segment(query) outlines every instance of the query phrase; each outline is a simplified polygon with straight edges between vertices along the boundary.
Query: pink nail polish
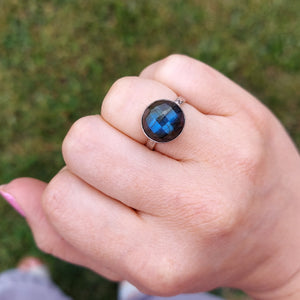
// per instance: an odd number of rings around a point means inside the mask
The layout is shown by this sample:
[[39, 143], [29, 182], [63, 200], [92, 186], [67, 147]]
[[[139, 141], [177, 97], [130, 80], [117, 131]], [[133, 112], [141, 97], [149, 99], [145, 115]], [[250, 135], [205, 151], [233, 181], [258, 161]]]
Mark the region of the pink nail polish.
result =
[[3, 191], [4, 190], [0, 190], [0, 195], [15, 209], [21, 216], [25, 217], [25, 213], [24, 212], [19, 205], [16, 200], [12, 195], [8, 193]]

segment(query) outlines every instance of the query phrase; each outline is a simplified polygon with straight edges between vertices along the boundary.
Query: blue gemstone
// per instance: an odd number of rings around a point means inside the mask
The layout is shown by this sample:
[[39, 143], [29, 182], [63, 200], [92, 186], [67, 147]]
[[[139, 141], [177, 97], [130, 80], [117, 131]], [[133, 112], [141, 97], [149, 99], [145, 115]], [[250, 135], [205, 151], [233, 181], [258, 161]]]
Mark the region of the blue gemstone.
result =
[[173, 101], [163, 99], [161, 100], [157, 100], [147, 107], [142, 117], [142, 127], [147, 137], [156, 142], [167, 142], [172, 140], [176, 138], [181, 132], [184, 126], [185, 120], [183, 112], [177, 103]]

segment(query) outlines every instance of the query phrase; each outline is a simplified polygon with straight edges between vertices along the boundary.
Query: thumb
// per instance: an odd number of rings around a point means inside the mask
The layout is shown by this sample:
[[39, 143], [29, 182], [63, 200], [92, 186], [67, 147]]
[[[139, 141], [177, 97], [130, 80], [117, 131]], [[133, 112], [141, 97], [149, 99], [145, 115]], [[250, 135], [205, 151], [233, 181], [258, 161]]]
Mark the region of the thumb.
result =
[[9, 184], [0, 186], [0, 195], [21, 215], [26, 218], [33, 215], [37, 216], [41, 215], [41, 206], [40, 201], [47, 184], [39, 180], [31, 178], [19, 178], [10, 182]]
[[102, 266], [98, 266], [96, 262], [85, 255], [68, 243], [57, 233], [49, 222], [45, 213], [42, 207], [42, 196], [47, 186], [47, 184], [39, 180], [31, 178], [18, 178], [5, 185], [0, 186], [0, 195], [18, 212], [25, 218], [31, 228], [38, 247], [43, 251], [71, 263], [84, 266], [112, 280], [117, 281], [122, 279], [116, 274]]

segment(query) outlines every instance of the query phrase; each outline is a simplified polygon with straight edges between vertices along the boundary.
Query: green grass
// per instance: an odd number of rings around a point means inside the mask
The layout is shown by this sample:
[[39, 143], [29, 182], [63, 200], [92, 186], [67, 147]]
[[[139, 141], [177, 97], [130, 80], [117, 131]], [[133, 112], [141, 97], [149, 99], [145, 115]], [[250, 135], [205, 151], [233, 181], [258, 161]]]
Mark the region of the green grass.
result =
[[[99, 113], [101, 101], [112, 83], [121, 76], [136, 75], [147, 65], [172, 53], [184, 53], [210, 64], [250, 91], [270, 107], [284, 124], [297, 145], [300, 146], [300, 88], [300, 40], [299, 1], [270, 0], [233, 1], [151, 0], [145, 1], [99, 0], [55, 0], [51, 1], [33, 0], [29, 1], [1, 0], [0, 6], [0, 182], [5, 183], [18, 176], [32, 176], [47, 181], [64, 165], [60, 151], [62, 140], [72, 123], [83, 115]], [[36, 248], [26, 223], [2, 201], [0, 205], [0, 271], [14, 266], [19, 258], [27, 254], [38, 255], [48, 262], [57, 283], [75, 299], [115, 299], [115, 286], [89, 271], [72, 266], [40, 253]], [[227, 299], [240, 299], [244, 296], [232, 295]]]

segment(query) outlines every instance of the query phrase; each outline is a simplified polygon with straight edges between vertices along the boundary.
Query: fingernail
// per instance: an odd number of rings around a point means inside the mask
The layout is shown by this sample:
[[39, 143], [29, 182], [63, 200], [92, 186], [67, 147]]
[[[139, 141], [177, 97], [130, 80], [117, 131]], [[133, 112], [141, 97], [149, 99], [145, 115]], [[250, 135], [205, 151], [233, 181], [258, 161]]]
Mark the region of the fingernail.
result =
[[15, 209], [21, 216], [25, 217], [25, 213], [24, 212], [17, 202], [15, 198], [10, 194], [2, 190], [2, 188], [5, 186], [3, 185], [1, 186], [0, 187], [0, 195]]

